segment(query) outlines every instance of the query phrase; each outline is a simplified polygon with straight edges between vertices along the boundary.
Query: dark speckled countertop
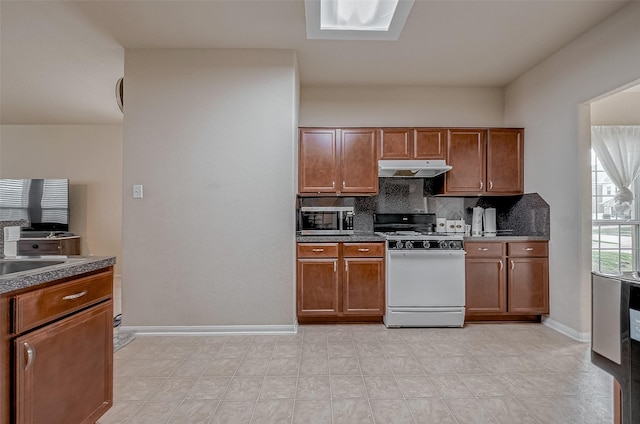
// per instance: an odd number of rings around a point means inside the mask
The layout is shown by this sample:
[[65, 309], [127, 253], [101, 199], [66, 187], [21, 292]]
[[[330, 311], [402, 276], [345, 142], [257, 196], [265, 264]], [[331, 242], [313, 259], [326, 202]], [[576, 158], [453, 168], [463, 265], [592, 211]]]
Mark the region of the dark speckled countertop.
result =
[[[382, 242], [386, 240], [383, 237], [373, 233], [357, 233], [353, 235], [329, 235], [325, 236], [307, 235], [305, 236], [297, 235], [295, 241], [308, 243], [319, 242], [333, 243], [338, 242]], [[507, 236], [485, 237], [475, 237], [467, 236], [463, 238], [465, 242], [511, 242], [520, 241], [548, 241], [548, 238], [543, 236]]]
[[542, 236], [506, 236], [484, 237], [479, 237], [465, 236], [464, 239], [465, 242], [504, 242], [531, 241], [549, 241], [548, 237]]
[[0, 276], [0, 294], [6, 294], [14, 291], [32, 287], [59, 279], [74, 276], [101, 269], [114, 265], [116, 261], [116, 257], [72, 256], [39, 256], [41, 257], [5, 258], [0, 260], [0, 262], [14, 261], [16, 260], [25, 261], [62, 261], [64, 263]]
[[344, 242], [384, 242], [385, 240], [383, 237], [373, 233], [367, 232], [369, 233], [357, 233], [353, 235], [329, 235], [325, 236], [311, 235], [296, 235], [296, 241], [299, 242], [311, 243], [318, 242], [325, 242], [329, 243]]

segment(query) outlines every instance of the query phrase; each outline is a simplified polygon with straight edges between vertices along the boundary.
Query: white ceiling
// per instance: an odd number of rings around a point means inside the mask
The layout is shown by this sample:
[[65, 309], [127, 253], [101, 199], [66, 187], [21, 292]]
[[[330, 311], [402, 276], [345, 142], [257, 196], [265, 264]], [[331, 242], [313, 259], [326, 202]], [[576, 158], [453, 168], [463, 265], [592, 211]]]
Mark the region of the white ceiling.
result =
[[627, 3], [621, 0], [526, 0], [494, 1], [476, 0], [416, 1], [398, 41], [339, 41], [306, 39], [304, 0], [222, 0], [56, 1], [1, 0], [0, 5], [0, 123], [5, 124], [120, 124], [122, 117], [114, 97], [115, 82], [123, 73], [125, 48], [271, 48], [296, 50], [302, 85], [333, 84], [464, 86], [504, 86]]

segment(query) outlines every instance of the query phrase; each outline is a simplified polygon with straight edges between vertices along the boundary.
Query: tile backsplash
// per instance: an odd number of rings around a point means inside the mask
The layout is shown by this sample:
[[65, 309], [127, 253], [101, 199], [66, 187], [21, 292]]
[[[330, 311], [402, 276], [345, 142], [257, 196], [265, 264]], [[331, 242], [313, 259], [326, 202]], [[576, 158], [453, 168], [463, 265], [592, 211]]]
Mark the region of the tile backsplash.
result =
[[496, 222], [498, 233], [503, 235], [526, 236], [538, 236], [550, 238], [550, 206], [536, 193], [513, 196], [485, 196], [467, 197], [433, 196], [429, 194], [429, 179], [413, 178], [379, 178], [379, 195], [367, 197], [298, 197], [296, 207], [307, 206], [354, 206], [355, 210], [354, 228], [356, 232], [366, 233], [373, 231], [373, 213], [433, 213], [438, 217], [450, 219], [464, 219], [467, 223], [471, 222], [472, 210], [475, 206], [496, 208]]

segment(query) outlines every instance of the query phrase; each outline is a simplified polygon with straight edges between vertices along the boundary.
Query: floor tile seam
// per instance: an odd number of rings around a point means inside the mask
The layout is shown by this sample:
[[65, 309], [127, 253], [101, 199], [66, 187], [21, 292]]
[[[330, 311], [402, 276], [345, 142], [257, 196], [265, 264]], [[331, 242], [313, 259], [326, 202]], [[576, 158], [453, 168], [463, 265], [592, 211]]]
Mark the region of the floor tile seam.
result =
[[[395, 374], [392, 371], [392, 377], [402, 397], [402, 399], [405, 405], [408, 410], [411, 417], [414, 423], [415, 424], [419, 423], [418, 422], [414, 415], [414, 414], [409, 405], [407, 401], [407, 399], [398, 382]], [[373, 417], [373, 409], [370, 405], [370, 407]], [[370, 404], [370, 400], [369, 399], [369, 404]], [[374, 420], [375, 422], [375, 418], [374, 416]]]
[[[128, 401], [131, 402], [137, 402], [139, 405], [135, 409], [130, 415], [126, 417], [124, 423], [129, 423], [133, 417], [137, 414], [142, 407], [144, 405], [145, 401]], [[115, 401], [112, 402], [115, 404]]]
[[[145, 405], [150, 404], [168, 404], [173, 402], [156, 402], [147, 400], [143, 402], [140, 408], [131, 418], [134, 418], [137, 414]], [[176, 410], [178, 406], [176, 405], [171, 413], [171, 416], [170, 416], [161, 421], [154, 424], [167, 424], [172, 416], [174, 415]]]
[[545, 395], [543, 396], [513, 396], [516, 401], [526, 409], [539, 423], [543, 422], [538, 416], [535, 409], [534, 411], [521, 401], [521, 398], [548, 398], [553, 399], [557, 397], [558, 396], [551, 396]]
[[[327, 337], [327, 356], [329, 376], [329, 400], [330, 410], [331, 424], [334, 424], [333, 401], [333, 391], [332, 387], [331, 368], [330, 360], [329, 341], [329, 337]], [[297, 386], [296, 388], [296, 396], [297, 394]], [[354, 351], [355, 349], [355, 343], [354, 345]], [[299, 380], [298, 378], [297, 383]]]
[[[294, 390], [293, 399], [293, 405], [291, 415], [291, 420], [292, 424], [295, 418], [296, 404], [298, 400], [297, 397], [298, 384], [300, 376], [300, 369], [302, 357], [302, 355], [300, 355], [296, 376], [295, 386]], [[327, 348], [327, 362], [328, 360], [328, 350]], [[327, 344], [328, 346], [328, 341]]]
[[[473, 399], [474, 399], [479, 403], [481, 408], [492, 418], [495, 424], [499, 424], [500, 422], [482, 403], [479, 396], [474, 393], [468, 386], [467, 389], [471, 394]], [[443, 398], [442, 400], [447, 407], [451, 412], [451, 416], [453, 416], [457, 423], [459, 421], [455, 414], [451, 409], [447, 403], [447, 400]], [[463, 397], [450, 397], [446, 399], [471, 399], [467, 396]], [[466, 386], [463, 380], [462, 384]]]
[[[218, 400], [221, 402], [229, 389], [231, 383], [236, 375], [238, 369], [240, 365], [244, 359], [244, 356], [246, 356], [246, 351], [245, 354], [240, 361], [240, 364], [238, 364], [238, 368], [237, 366], [231, 376], [229, 376], [229, 380], [226, 386], [224, 391], [221, 396], [222, 397]], [[217, 377], [227, 377], [225, 376], [214, 376]]]

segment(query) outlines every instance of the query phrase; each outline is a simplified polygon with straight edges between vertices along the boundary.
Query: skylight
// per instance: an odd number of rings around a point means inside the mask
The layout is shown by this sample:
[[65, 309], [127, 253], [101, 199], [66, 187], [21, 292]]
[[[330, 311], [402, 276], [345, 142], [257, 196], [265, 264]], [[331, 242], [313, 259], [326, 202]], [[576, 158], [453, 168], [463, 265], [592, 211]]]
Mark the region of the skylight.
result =
[[398, 4], [398, 0], [381, 0], [377, 1], [353, 0], [321, 0], [321, 30], [344, 30], [367, 31], [388, 31], [395, 11]]
[[305, 0], [305, 8], [308, 39], [362, 40], [397, 40], [415, 0]]

